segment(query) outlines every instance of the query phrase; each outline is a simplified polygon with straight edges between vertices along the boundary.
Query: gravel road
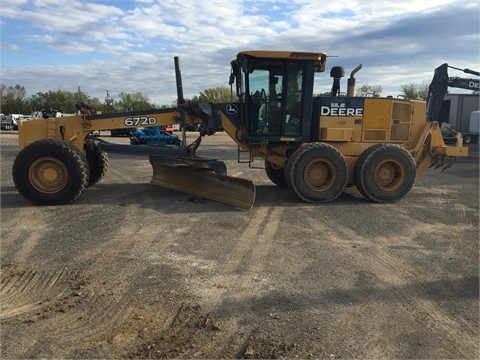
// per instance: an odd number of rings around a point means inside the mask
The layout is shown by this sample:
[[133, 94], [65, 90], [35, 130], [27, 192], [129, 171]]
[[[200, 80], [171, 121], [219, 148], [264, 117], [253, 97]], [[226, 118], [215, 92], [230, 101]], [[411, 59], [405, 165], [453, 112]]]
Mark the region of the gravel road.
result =
[[[459, 159], [445, 172], [430, 170], [418, 180], [409, 195], [395, 204], [376, 204], [365, 201], [355, 188], [348, 188], [342, 196], [331, 204], [313, 205], [299, 202], [291, 192], [274, 187], [261, 169], [249, 169], [247, 164], [237, 164], [237, 149], [226, 134], [220, 133], [205, 140], [197, 153], [225, 161], [230, 175], [252, 179], [257, 187], [257, 200], [252, 210], [244, 211], [149, 184], [152, 172], [148, 159], [110, 153], [110, 169], [101, 182], [90, 188], [71, 206], [32, 206], [18, 194], [10, 177], [13, 160], [18, 152], [15, 132], [1, 132], [1, 249], [0, 290], [1, 358], [353, 358], [479, 358], [479, 145], [470, 145], [470, 157]], [[123, 142], [127, 139], [104, 137], [108, 140]]]

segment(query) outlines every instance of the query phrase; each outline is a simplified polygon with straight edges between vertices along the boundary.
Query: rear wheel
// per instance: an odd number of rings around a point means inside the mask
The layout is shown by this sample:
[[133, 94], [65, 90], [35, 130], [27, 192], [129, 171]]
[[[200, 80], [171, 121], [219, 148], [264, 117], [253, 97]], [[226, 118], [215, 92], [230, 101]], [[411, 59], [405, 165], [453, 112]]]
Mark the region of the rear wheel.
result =
[[409, 152], [400, 146], [392, 144], [381, 144], [366, 150], [365, 156], [360, 156], [356, 165], [355, 179], [357, 187], [362, 194], [369, 200], [382, 203], [395, 201], [406, 195], [411, 189], [415, 181], [416, 173], [416, 168], [415, 161]]
[[365, 192], [361, 183], [362, 168], [365, 161], [372, 152], [381, 147], [383, 147], [383, 144], [377, 144], [370, 147], [361, 153], [361, 154], [357, 159], [354, 169], [354, 182], [357, 189], [365, 198], [369, 198]]
[[89, 171], [86, 159], [80, 151], [72, 145], [63, 141], [52, 139], [43, 139], [32, 143], [23, 149], [17, 156], [14, 162], [12, 173], [14, 182], [17, 189], [22, 196], [33, 203], [43, 205], [53, 205], [70, 203], [80, 196], [87, 185], [89, 177]]
[[283, 188], [287, 186], [285, 174], [285, 168], [281, 168], [267, 160], [265, 160], [265, 171], [269, 179], [276, 185]]
[[286, 171], [288, 186], [295, 192], [298, 197], [306, 202], [313, 203], [323, 203], [332, 201], [338, 197], [343, 191], [346, 185], [348, 177], [348, 168], [344, 156], [334, 147], [330, 145], [322, 143], [312, 143], [304, 146], [296, 150], [290, 158], [288, 162]]
[[86, 154], [87, 160], [89, 167], [89, 180], [87, 186], [89, 187], [94, 185], [100, 181], [106, 173], [108, 168], [109, 163], [108, 154], [100, 150], [99, 144], [97, 141], [87, 140], [86, 145]]

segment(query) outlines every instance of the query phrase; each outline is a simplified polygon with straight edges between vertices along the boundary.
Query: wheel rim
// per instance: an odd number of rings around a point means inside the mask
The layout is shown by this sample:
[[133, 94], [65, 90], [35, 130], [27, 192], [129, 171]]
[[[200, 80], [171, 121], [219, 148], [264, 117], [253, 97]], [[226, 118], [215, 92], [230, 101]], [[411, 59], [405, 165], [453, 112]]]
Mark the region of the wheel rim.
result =
[[399, 162], [394, 160], [389, 159], [381, 162], [375, 167], [374, 176], [374, 181], [377, 187], [385, 191], [393, 191], [399, 188], [405, 180], [405, 171], [403, 167]]
[[335, 183], [336, 177], [336, 172], [334, 167], [332, 163], [325, 159], [317, 159], [312, 161], [305, 167], [304, 174], [304, 181], [308, 188], [314, 191], [324, 191], [329, 188]]
[[68, 171], [64, 163], [57, 159], [52, 157], [45, 157], [35, 160], [30, 167], [28, 173], [29, 181], [34, 188], [40, 192], [48, 194], [56, 193], [63, 189], [68, 184]]

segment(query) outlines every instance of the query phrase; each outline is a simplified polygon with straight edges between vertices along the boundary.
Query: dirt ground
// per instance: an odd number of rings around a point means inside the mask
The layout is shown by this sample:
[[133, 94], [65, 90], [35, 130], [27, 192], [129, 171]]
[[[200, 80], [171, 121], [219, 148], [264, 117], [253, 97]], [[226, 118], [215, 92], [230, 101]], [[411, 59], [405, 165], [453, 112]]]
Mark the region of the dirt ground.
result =
[[[109, 171], [100, 183], [90, 188], [72, 206], [32, 206], [18, 194], [11, 178], [12, 163], [17, 152], [17, 137], [13, 132], [0, 134], [1, 146], [1, 255], [0, 290], [1, 358], [198, 358], [453, 358], [476, 359], [480, 357], [479, 336], [479, 145], [470, 145], [470, 158], [457, 160], [446, 172], [430, 170], [416, 184], [408, 196], [395, 204], [376, 204], [365, 201], [355, 188], [350, 188], [332, 204], [316, 205], [301, 203], [291, 192], [274, 187], [261, 169], [249, 169], [247, 164], [237, 164], [237, 149], [224, 133], [208, 138], [200, 147], [198, 155], [213, 156], [225, 161], [230, 175], [252, 179], [257, 187], [257, 200], [252, 210], [244, 211], [149, 184], [152, 172], [147, 158], [111, 154]], [[121, 142], [127, 139], [104, 138]]]

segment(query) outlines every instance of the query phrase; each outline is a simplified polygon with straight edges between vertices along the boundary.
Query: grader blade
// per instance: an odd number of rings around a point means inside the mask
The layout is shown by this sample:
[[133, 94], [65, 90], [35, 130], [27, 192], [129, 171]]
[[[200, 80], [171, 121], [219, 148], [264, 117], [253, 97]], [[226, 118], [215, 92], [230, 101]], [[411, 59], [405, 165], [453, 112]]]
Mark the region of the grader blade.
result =
[[150, 157], [150, 162], [153, 168], [153, 174], [151, 183], [157, 185], [201, 197], [233, 206], [245, 210], [250, 210], [254, 203], [256, 194], [255, 187], [252, 181], [218, 174], [208, 169], [189, 166], [167, 165], [164, 163], [156, 161], [155, 157]]

